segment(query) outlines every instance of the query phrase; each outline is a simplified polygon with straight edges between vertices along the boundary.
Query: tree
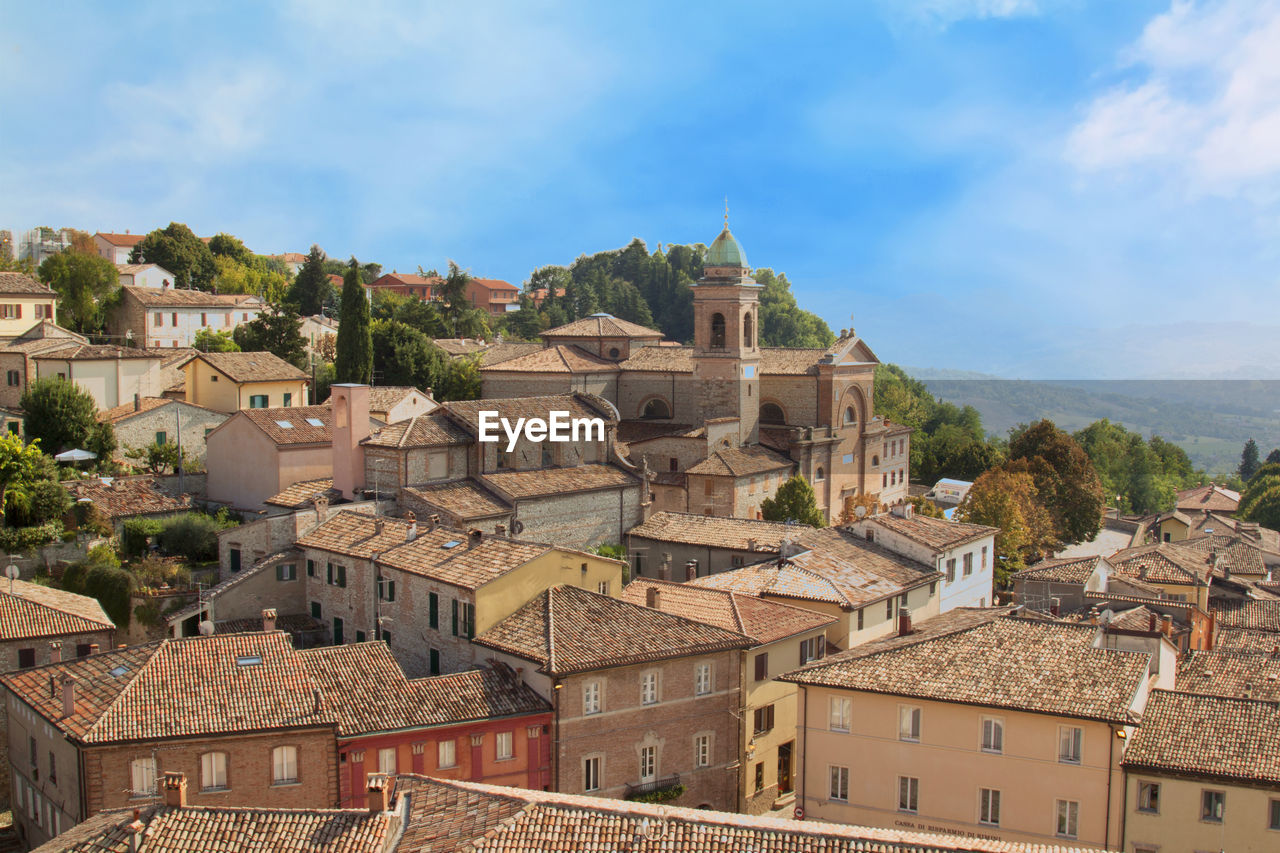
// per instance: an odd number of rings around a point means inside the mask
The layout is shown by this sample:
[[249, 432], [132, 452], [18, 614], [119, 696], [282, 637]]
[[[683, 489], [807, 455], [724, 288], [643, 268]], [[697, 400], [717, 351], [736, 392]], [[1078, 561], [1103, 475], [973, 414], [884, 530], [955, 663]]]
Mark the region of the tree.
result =
[[[333, 286], [325, 267], [326, 256], [318, 245], [312, 245], [306, 260], [298, 272], [288, 293], [288, 301], [296, 305], [301, 315], [308, 316], [320, 314], [322, 310], [333, 298]], [[357, 291], [363, 291], [363, 287], [357, 287]]]
[[474, 310], [467, 294], [467, 287], [473, 277], [468, 273], [460, 269], [455, 262], [449, 260], [449, 272], [442, 287], [442, 300], [444, 304], [444, 316], [447, 326], [451, 331], [453, 337], [459, 337], [463, 318], [469, 311]]
[[183, 467], [186, 460], [186, 452], [175, 443], [161, 443], [154, 441], [149, 445], [143, 448], [129, 448], [125, 454], [130, 458], [138, 460], [151, 474], [162, 474], [167, 471], [174, 472]]
[[275, 302], [283, 300], [288, 292], [289, 284], [286, 272], [271, 267], [267, 260], [253, 255], [248, 263], [242, 263], [229, 256], [218, 255], [213, 259], [217, 270], [216, 285], [219, 293], [230, 294], [251, 294], [263, 297], [266, 301]]
[[1239, 475], [1243, 481], [1248, 482], [1260, 468], [1259, 452], [1255, 439], [1249, 438], [1244, 446], [1238, 471]]
[[342, 383], [355, 383], [368, 384], [372, 381], [373, 361], [370, 308], [365, 289], [360, 283], [359, 264], [353, 256], [349, 263], [342, 291], [341, 308], [336, 346], [335, 371], [335, 381]]
[[217, 331], [207, 328], [198, 329], [193, 338], [193, 347], [202, 352], [240, 352], [240, 347], [234, 340], [232, 330], [221, 330]]
[[33, 483], [40, 479], [46, 457], [41, 452], [38, 439], [29, 445], [24, 445], [22, 439], [12, 433], [0, 433], [0, 523], [8, 525], [8, 518], [5, 509], [9, 503], [9, 495], [11, 491], [22, 493]]
[[1280, 529], [1280, 462], [1269, 462], [1258, 468], [1243, 491], [1236, 515], [1243, 520], [1255, 522], [1269, 529]]
[[175, 287], [208, 290], [212, 289], [217, 270], [211, 249], [185, 225], [176, 222], [163, 229], [158, 229], [147, 234], [132, 250], [130, 260], [135, 263], [143, 262], [156, 264], [173, 273]]
[[74, 448], [84, 448], [95, 426], [97, 406], [92, 396], [71, 381], [58, 378], [42, 378], [29, 383], [20, 400], [20, 406], [25, 411], [24, 426], [28, 438], [39, 439], [43, 448], [52, 453]]
[[996, 527], [1000, 531], [995, 538], [995, 577], [1000, 587], [1008, 587], [1009, 576], [1052, 550], [1055, 545], [1051, 520], [1048, 513], [1039, 501], [1034, 481], [1030, 474], [999, 468], [985, 473], [976, 480], [954, 515], [957, 521]]
[[433, 386], [433, 398], [438, 401], [472, 400], [480, 398], [482, 386], [479, 370], [479, 358], [475, 356], [463, 356], [448, 361], [446, 368]]
[[434, 386], [447, 368], [448, 362], [447, 356], [423, 333], [405, 324], [392, 320], [374, 321], [371, 331], [374, 370], [379, 377], [381, 383], [387, 385], [408, 385], [420, 388]]
[[251, 266], [255, 257], [247, 248], [242, 241], [232, 235], [224, 233], [217, 233], [208, 243], [209, 250], [216, 257], [225, 257], [245, 266]]
[[102, 304], [119, 288], [119, 273], [114, 264], [100, 256], [67, 251], [48, 257], [39, 267], [39, 278], [58, 294], [57, 320], [59, 324], [74, 331], [86, 334], [98, 333], [106, 322]]
[[770, 268], [754, 270], [753, 277], [763, 288], [759, 296], [760, 314], [759, 342], [762, 346], [825, 348], [835, 343], [835, 336], [825, 321], [813, 313], [800, 309], [785, 274], [776, 275]]
[[1101, 483], [1092, 462], [1081, 446], [1069, 435], [1046, 419], [1033, 424], [1010, 442], [1009, 458], [1014, 464], [1009, 470], [1025, 470], [1034, 480], [1040, 502], [1049, 511], [1057, 538], [1067, 544], [1092, 541], [1100, 529], [1105, 502]]
[[[840, 524], [853, 524], [861, 517], [873, 514], [880, 510], [881, 506], [876, 495], [863, 492], [855, 496], [849, 496], [844, 499], [844, 505], [839, 520]], [[864, 514], [860, 517], [857, 511], [860, 506], [864, 509]]]
[[114, 428], [110, 421], [103, 420], [96, 423], [88, 435], [85, 448], [97, 455], [99, 468], [109, 465], [118, 446]]
[[1269, 453], [1265, 461], [1269, 464], [1280, 463], [1280, 448], [1276, 448]]
[[268, 304], [267, 308], [254, 320], [236, 327], [233, 332], [234, 343], [244, 352], [270, 352], [301, 369], [306, 369], [308, 365], [306, 342], [301, 333], [301, 319], [288, 305]]
[[779, 486], [773, 498], [764, 498], [760, 508], [765, 520], [787, 522], [791, 521], [816, 527], [826, 527], [826, 522], [816, 503], [816, 496], [812, 487], [803, 476], [796, 474]]
[[919, 516], [942, 519], [946, 517], [944, 511], [931, 501], [921, 495], [907, 497], [906, 502], [914, 507], [914, 513]]

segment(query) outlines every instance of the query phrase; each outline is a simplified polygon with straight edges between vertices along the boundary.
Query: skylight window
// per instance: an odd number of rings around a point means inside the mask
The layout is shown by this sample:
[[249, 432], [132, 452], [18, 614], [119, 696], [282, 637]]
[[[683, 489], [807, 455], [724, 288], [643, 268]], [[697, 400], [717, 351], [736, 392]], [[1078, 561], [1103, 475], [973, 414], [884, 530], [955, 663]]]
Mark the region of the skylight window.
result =
[[293, 425], [290, 421], [284, 420], [276, 420], [277, 425], [284, 429], [292, 429]]
[[120, 677], [129, 671], [127, 666], [121, 665], [109, 670], [110, 675], [116, 678]]
[[445, 543], [441, 546], [444, 549], [451, 549], [460, 545], [462, 543], [458, 540], [452, 540]]
[[261, 665], [263, 661], [262, 655], [242, 655], [236, 657], [236, 664], [243, 667]]
[[306, 418], [307, 423], [313, 426], [320, 427], [324, 427], [324, 422], [316, 418]]

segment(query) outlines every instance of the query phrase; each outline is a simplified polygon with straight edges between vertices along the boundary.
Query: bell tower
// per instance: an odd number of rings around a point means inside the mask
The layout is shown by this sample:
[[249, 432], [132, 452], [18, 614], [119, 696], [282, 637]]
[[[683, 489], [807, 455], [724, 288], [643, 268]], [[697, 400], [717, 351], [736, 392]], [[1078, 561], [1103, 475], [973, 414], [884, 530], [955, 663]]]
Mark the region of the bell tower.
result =
[[760, 286], [751, 277], [745, 254], [729, 229], [727, 204], [724, 228], [710, 247], [705, 258], [703, 277], [693, 286], [695, 323], [694, 377], [697, 382], [702, 421], [726, 416], [739, 418], [739, 444], [757, 443], [759, 434], [760, 352], [758, 343]]

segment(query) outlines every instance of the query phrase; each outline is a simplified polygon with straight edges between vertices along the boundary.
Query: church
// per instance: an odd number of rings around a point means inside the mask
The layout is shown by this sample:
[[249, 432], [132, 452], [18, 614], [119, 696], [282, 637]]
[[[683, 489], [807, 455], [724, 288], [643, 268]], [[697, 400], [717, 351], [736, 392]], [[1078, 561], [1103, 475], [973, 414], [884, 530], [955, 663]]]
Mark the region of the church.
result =
[[878, 360], [868, 345], [849, 329], [828, 349], [761, 347], [758, 339], [760, 286], [751, 277], [745, 254], [725, 220], [725, 227], [706, 252], [703, 276], [694, 285], [695, 336], [692, 346], [665, 343], [661, 332], [599, 313], [542, 333], [543, 346], [500, 361], [488, 360], [481, 370], [484, 399], [586, 393], [608, 400], [618, 412], [618, 448], [648, 477], [653, 511], [667, 510], [722, 517], [760, 518], [760, 503], [791, 475], [799, 473], [813, 485], [820, 509], [835, 523], [854, 496], [871, 495], [886, 507], [903, 503], [907, 496], [910, 427], [895, 424], [873, 414], [874, 371]]

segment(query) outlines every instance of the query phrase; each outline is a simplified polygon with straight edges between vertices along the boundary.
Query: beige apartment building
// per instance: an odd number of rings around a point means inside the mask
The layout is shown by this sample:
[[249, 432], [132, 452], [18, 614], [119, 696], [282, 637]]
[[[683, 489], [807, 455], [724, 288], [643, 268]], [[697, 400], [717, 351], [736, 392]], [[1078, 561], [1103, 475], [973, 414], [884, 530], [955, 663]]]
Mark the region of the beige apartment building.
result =
[[55, 317], [56, 293], [40, 281], [18, 272], [0, 272], [0, 339], [10, 339], [18, 336], [43, 320], [53, 321]]
[[957, 609], [936, 619], [782, 677], [801, 685], [799, 742], [803, 769], [799, 799], [806, 817], [838, 822], [961, 835], [994, 841], [1053, 844], [1114, 849], [1120, 844], [1124, 810], [1123, 758], [1152, 686], [1174, 683], [1175, 651], [1163, 636], [1128, 633], [1105, 641], [1134, 649], [1100, 648], [1105, 636], [1096, 626], [1014, 617], [1002, 609]]

